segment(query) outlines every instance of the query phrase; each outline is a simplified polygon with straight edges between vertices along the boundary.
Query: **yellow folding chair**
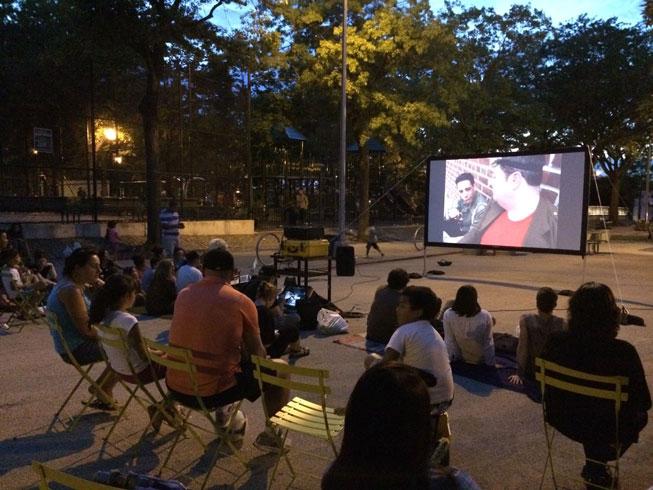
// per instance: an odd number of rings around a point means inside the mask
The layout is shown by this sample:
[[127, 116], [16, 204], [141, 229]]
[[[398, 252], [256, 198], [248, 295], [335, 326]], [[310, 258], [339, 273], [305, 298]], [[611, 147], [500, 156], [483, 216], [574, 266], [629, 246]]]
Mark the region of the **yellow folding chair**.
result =
[[[612, 485], [608, 487], [594, 485], [595, 488], [614, 489], [619, 476], [619, 460], [620, 454], [619, 429], [619, 418], [621, 405], [628, 400], [628, 393], [624, 391], [629, 382], [627, 377], [597, 375], [576, 370], [536, 357], [535, 364], [540, 369], [536, 373], [536, 378], [541, 387], [544, 428], [547, 447], [547, 457], [540, 485], [540, 490], [543, 486], [547, 471], [550, 467], [552, 480], [555, 488], [560, 488], [553, 460], [553, 441], [557, 430], [549, 422], [547, 400], [546, 393], [547, 389], [554, 388], [574, 395], [612, 402], [614, 406], [615, 426], [615, 437], [614, 446], [616, 450], [616, 461], [612, 463], [595, 462], [604, 465], [612, 476]], [[570, 407], [569, 416], [574, 417], [574, 413]]]
[[37, 461], [32, 461], [32, 470], [39, 476], [39, 490], [50, 490], [50, 482], [59, 484], [58, 488], [62, 485], [73, 490], [115, 490], [120, 488], [103, 484], [80, 478], [47, 466]]
[[[96, 363], [92, 363], [85, 366], [81, 366], [74, 356], [63, 334], [61, 326], [55, 313], [49, 310], [46, 314], [47, 323], [53, 335], [57, 335], [60, 339], [71, 365], [75, 368], [80, 375], [80, 378], [63, 402], [55, 414], [49, 429], [52, 429], [56, 421], [60, 421], [68, 431], [73, 428], [91, 403], [101, 395], [107, 399], [111, 398], [102, 388], [90, 375], [91, 370]], [[69, 421], [68, 425], [59, 417], [62, 412], [84, 381], [86, 381], [93, 392], [87, 400], [83, 402], [82, 407], [76, 415], [69, 417]]]
[[[344, 416], [326, 405], [326, 397], [332, 392], [325, 382], [329, 375], [328, 370], [300, 367], [276, 362], [253, 355], [251, 358], [255, 368], [254, 374], [263, 392], [263, 384], [271, 385], [310, 394], [318, 398], [317, 403], [296, 396], [277, 412], [273, 414], [269, 414], [264, 402], [263, 405], [267, 423], [273, 428], [278, 447], [277, 458], [268, 488], [273, 485], [280, 462], [284, 459], [292, 475], [292, 482], [296, 478], [297, 474], [289, 458], [286, 443], [288, 432], [292, 431], [314, 437], [328, 442], [335, 457], [339, 454], [333, 439], [344, 429]], [[315, 453], [303, 452], [307, 455], [317, 457]], [[307, 474], [315, 479], [322, 476]]]
[[[104, 438], [105, 442], [108, 442], [110, 436], [117, 425], [124, 415], [131, 401], [134, 400], [147, 412], [149, 406], [153, 406], [160, 417], [166, 420], [173, 426], [175, 422], [164, 403], [166, 397], [164, 392], [157, 380], [153, 380], [158, 391], [158, 397], [154, 396], [150, 390], [140, 380], [138, 374], [133, 365], [130, 359], [130, 350], [129, 341], [124, 330], [115, 327], [99, 324], [94, 326], [99, 332], [99, 339], [105, 353], [107, 349], [115, 349], [119, 354], [125, 358], [134, 381], [130, 383], [121, 378], [120, 383], [126, 390], [129, 394], [127, 401], [123, 405], [110, 429]], [[153, 416], [145, 431], [152, 425]], [[105, 358], [108, 364], [110, 364], [108, 358]], [[138, 396], [139, 391], [144, 396]]]
[[[191, 423], [189, 419], [192, 412], [198, 412], [211, 423], [212, 431], [218, 440], [209, 468], [201, 487], [203, 489], [206, 485], [221, 453], [235, 456], [244, 469], [242, 473], [236, 475], [236, 479], [230, 482], [233, 486], [249, 469], [239, 450], [240, 441], [236, 441], [236, 435], [229, 430], [234, 417], [238, 412], [242, 401], [238, 402], [225, 421], [219, 421], [216, 412], [208, 409], [204, 403], [202, 397], [199, 393], [199, 387], [197, 379], [198, 366], [194, 359], [191, 351], [187, 349], [161, 344], [147, 338], [143, 338], [147, 354], [151, 362], [164, 366], [169, 370], [174, 370], [182, 372], [188, 377], [193, 388], [193, 394], [196, 398], [200, 408], [185, 406], [187, 412], [181, 413], [177, 423], [178, 427], [177, 434], [159, 471], [159, 476], [167, 465], [184, 432], [188, 430], [191, 434], [206, 451], [207, 446], [194, 429], [202, 427]], [[166, 396], [166, 403], [175, 402], [169, 392]]]
[[15, 310], [11, 312], [10, 316], [4, 323], [9, 327], [14, 327], [17, 321], [19, 322], [18, 333], [29, 323], [39, 323], [43, 316], [42, 309], [40, 309], [40, 305], [45, 295], [45, 291], [35, 290], [20, 290], [13, 300], [15, 306]]
[[450, 447], [452, 434], [449, 422], [448, 412], [445, 411], [438, 416], [437, 426], [435, 430], [435, 435], [436, 445], [431, 457], [430, 463], [432, 467], [443, 466], [448, 466], [450, 459]]

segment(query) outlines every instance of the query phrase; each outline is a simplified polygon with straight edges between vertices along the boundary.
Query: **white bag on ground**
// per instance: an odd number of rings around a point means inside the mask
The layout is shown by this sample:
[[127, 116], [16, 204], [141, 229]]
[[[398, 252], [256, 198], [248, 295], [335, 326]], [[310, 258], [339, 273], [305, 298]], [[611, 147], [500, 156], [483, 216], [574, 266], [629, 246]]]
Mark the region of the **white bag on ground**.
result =
[[326, 335], [334, 335], [348, 332], [348, 323], [340, 314], [334, 311], [323, 308], [318, 311], [317, 317], [318, 329], [321, 334]]

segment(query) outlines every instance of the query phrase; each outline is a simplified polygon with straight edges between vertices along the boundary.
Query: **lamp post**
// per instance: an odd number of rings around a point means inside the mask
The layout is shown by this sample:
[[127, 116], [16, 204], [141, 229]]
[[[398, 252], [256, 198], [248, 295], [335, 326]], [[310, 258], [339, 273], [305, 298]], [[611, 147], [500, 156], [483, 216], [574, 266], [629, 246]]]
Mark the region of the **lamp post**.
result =
[[345, 207], [346, 203], [346, 92], [347, 72], [346, 68], [347, 56], [347, 30], [348, 8], [348, 0], [343, 0], [342, 44], [342, 63], [341, 86], [340, 141], [340, 156], [339, 165], [340, 169], [339, 176], [339, 195], [338, 222], [339, 242], [344, 240], [346, 224], [346, 211]]

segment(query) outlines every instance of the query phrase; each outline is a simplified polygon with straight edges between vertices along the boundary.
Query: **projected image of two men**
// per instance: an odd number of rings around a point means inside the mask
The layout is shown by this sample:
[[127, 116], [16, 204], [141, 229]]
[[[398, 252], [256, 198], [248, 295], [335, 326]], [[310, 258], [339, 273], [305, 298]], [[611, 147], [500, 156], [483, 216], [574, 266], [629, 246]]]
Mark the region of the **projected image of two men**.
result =
[[429, 204], [427, 241], [432, 244], [452, 244], [554, 250], [575, 252], [580, 248], [580, 238], [583, 221], [584, 170], [585, 156], [583, 152], [529, 155], [523, 154], [435, 160], [430, 161]]

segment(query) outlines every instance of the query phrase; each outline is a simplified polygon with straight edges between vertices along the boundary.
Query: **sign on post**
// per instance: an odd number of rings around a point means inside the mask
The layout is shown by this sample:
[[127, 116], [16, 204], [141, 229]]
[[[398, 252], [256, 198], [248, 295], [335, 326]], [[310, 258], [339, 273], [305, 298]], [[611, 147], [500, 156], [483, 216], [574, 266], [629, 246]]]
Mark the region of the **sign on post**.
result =
[[51, 129], [34, 127], [34, 150], [40, 153], [53, 153], [53, 133]]

